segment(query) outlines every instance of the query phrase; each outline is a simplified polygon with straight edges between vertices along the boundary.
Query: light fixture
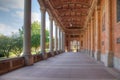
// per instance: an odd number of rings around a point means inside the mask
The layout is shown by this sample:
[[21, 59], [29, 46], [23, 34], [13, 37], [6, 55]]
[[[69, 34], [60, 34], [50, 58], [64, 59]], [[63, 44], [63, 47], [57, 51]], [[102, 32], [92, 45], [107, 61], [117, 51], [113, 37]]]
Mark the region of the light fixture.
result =
[[72, 23], [70, 23], [70, 27], [72, 27]]

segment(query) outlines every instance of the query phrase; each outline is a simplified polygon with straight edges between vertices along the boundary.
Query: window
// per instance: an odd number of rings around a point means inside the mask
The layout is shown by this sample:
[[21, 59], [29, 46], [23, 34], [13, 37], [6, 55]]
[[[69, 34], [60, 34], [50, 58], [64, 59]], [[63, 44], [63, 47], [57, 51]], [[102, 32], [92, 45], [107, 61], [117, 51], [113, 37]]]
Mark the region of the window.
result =
[[102, 47], [104, 45], [104, 41], [102, 41]]
[[83, 47], [83, 41], [81, 41], [81, 47]]
[[105, 31], [105, 11], [102, 18], [102, 31]]
[[117, 38], [117, 44], [120, 44], [120, 38]]
[[117, 0], [117, 22], [119, 22], [120, 20], [120, 0]]

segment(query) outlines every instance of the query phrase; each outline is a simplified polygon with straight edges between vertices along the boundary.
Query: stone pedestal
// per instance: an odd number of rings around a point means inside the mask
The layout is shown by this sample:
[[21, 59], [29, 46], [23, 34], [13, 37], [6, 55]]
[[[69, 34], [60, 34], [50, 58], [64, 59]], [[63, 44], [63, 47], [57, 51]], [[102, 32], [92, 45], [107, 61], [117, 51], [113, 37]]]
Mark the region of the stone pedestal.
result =
[[113, 67], [113, 52], [106, 52], [105, 54], [101, 54], [101, 60], [104, 64], [105, 66], [109, 67]]
[[100, 51], [96, 51], [94, 54], [96, 55], [94, 56], [97, 61], [100, 61], [101, 53]]
[[90, 56], [94, 58], [94, 51], [90, 51]]
[[33, 56], [31, 55], [24, 55], [25, 61], [25, 65], [30, 66], [28, 65], [33, 65], [34, 61], [33, 60]]
[[113, 60], [113, 64], [116, 69], [120, 70], [120, 58], [116, 57], [114, 57]]

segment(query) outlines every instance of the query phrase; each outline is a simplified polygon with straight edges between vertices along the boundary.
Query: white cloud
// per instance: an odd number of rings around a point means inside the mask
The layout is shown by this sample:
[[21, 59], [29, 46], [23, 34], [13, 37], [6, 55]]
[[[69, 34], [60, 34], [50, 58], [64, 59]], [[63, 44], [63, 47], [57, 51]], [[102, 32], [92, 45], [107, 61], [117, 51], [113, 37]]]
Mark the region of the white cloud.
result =
[[2, 11], [9, 12], [9, 9], [4, 7], [0, 7], [1, 12]]
[[41, 18], [40, 17], [40, 13], [34, 12], [32, 12], [31, 20], [32, 24], [34, 21], [39, 21], [39, 23]]
[[13, 28], [11, 26], [1, 23], [0, 24], [0, 33], [6, 35], [11, 35], [12, 32], [17, 32], [18, 30], [19, 29]]
[[0, 3], [1, 10], [0, 8], [0, 10], [5, 11], [9, 11], [11, 9], [22, 9], [23, 11], [24, 7], [24, 0], [1, 0]]
[[[39, 21], [39, 23], [41, 18], [40, 17], [40, 13], [36, 12], [32, 12], [31, 15], [31, 22], [33, 23], [35, 21]], [[14, 15], [13, 13], [13, 16], [18, 17], [21, 19], [24, 19], [24, 11], [16, 11]]]
[[16, 11], [15, 13], [15, 17], [18, 17], [22, 19], [24, 18], [24, 12], [22, 11]]

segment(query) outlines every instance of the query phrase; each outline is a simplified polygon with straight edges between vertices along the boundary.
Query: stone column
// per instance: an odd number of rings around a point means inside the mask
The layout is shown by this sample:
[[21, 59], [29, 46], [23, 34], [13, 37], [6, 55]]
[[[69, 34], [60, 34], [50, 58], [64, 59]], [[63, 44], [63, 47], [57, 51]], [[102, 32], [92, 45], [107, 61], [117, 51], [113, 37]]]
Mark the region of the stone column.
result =
[[58, 39], [59, 43], [58, 42], [59, 45], [58, 46], [59, 52], [61, 49], [61, 31], [59, 27], [59, 41]]
[[106, 59], [104, 63], [105, 63], [105, 66], [112, 67], [113, 65], [113, 57], [114, 57], [112, 49], [112, 15], [111, 17], [112, 13], [112, 10], [111, 12], [112, 8], [111, 9], [112, 5], [111, 7], [112, 3], [112, 0], [105, 0], [106, 8], [106, 37], [107, 37], [106, 41], [105, 45], [106, 43], [106, 51], [105, 55], [104, 55]]
[[25, 64], [28, 65], [32, 65], [33, 63], [33, 59], [31, 53], [31, 0], [24, 0], [24, 7], [25, 5], [24, 12], [24, 32], [23, 45], [23, 54], [24, 52], [23, 56], [25, 57]]
[[91, 31], [90, 33], [90, 26], [91, 28], [90, 23], [89, 21], [88, 26], [88, 53], [90, 56], [90, 48], [91, 44], [90, 46], [91, 39], [90, 41], [91, 34], [90, 36]]
[[58, 40], [58, 44], [57, 49], [59, 52], [59, 40], [60, 42], [59, 37], [59, 25], [57, 29], [58, 33], [57, 31], [58, 37], [57, 36]]
[[46, 13], [46, 9], [41, 7], [41, 32], [40, 30], [41, 34], [41, 43], [40, 41], [41, 52], [45, 59], [46, 56], [45, 53], [45, 41], [46, 41], [45, 37], [46, 39], [45, 34], [45, 23]]
[[87, 26], [86, 33], [86, 53], [88, 53], [88, 28]]
[[65, 33], [63, 31], [63, 45], [62, 46], [64, 52], [65, 50]]
[[94, 41], [94, 29], [93, 20], [94, 18], [92, 16], [91, 21], [91, 57], [94, 57], [93, 48], [94, 50], [93, 46], [94, 48], [94, 43], [93, 45]]
[[53, 19], [54, 18], [50, 17], [50, 35], [49, 48], [51, 53], [53, 56]]
[[63, 52], [63, 31], [61, 31], [61, 49]]
[[89, 54], [89, 24], [88, 22], [87, 29], [87, 54]]
[[99, 61], [100, 59], [100, 52], [101, 54], [100, 49], [100, 9], [99, 11], [98, 7], [96, 7], [95, 15], [96, 23], [95, 21], [96, 25], [95, 24], [96, 29], [95, 32], [96, 30], [96, 39], [95, 40], [96, 44], [96, 48], [95, 51], [96, 49], [95, 54], [95, 59]]
[[55, 28], [55, 51], [59, 50], [58, 49], [58, 31], [57, 24], [54, 25], [56, 25]]
[[88, 50], [90, 56], [91, 46], [91, 23], [89, 21], [88, 30]]

